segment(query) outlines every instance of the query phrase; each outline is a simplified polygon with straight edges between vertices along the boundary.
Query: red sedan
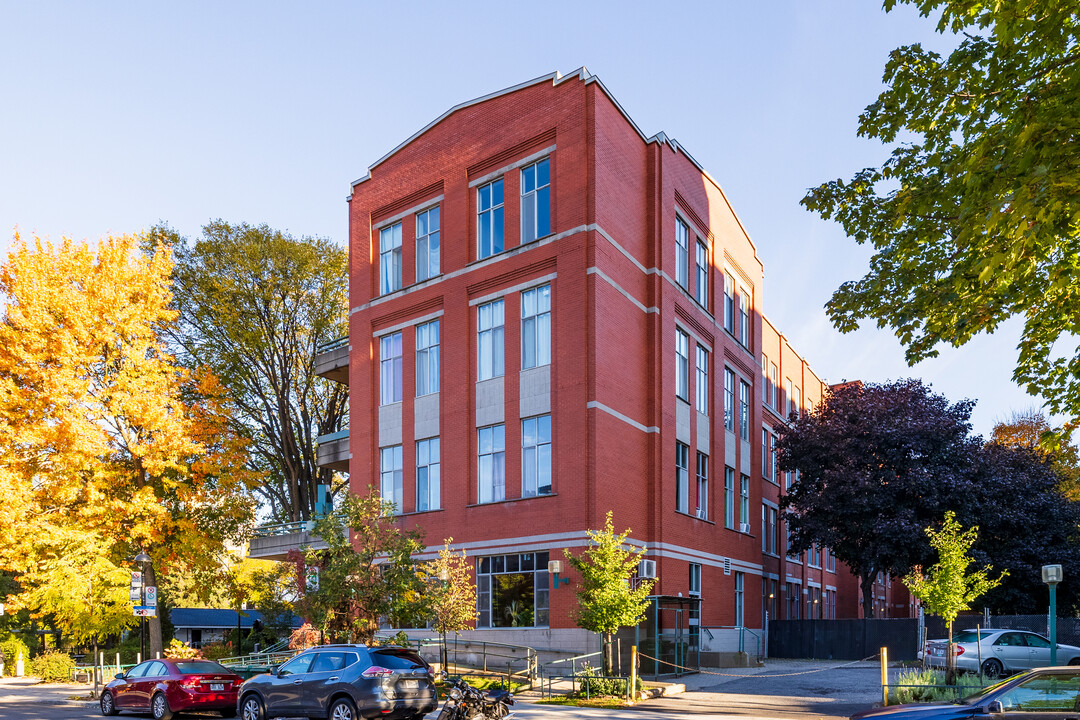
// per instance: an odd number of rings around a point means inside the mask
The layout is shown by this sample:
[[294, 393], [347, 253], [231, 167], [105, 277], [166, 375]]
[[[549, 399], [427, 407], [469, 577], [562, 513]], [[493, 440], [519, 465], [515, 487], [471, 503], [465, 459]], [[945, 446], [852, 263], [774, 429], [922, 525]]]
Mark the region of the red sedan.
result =
[[144, 662], [117, 676], [103, 690], [100, 702], [102, 715], [111, 716], [123, 710], [153, 713], [154, 720], [169, 720], [174, 712], [213, 710], [219, 711], [224, 718], [236, 716], [237, 690], [244, 680], [220, 664], [206, 660], [179, 660], [161, 659]]

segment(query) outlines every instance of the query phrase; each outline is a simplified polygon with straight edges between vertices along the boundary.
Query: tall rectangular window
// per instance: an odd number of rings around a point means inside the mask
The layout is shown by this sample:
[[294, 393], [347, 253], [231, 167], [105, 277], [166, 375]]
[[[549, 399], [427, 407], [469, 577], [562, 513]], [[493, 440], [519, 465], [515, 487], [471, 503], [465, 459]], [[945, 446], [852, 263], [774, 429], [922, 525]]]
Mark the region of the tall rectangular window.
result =
[[503, 424], [478, 428], [478, 502], [483, 503], [499, 501], [505, 499], [505, 429]]
[[775, 484], [777, 473], [777, 436], [774, 434], [770, 434], [769, 461], [769, 476]]
[[800, 602], [801, 598], [800, 585], [793, 583], [786, 583], [786, 599], [785, 601], [786, 619], [800, 619]]
[[735, 331], [734, 326], [734, 283], [733, 279], [729, 273], [725, 273], [724, 282], [724, 328], [733, 335]]
[[380, 449], [381, 461], [380, 492], [382, 501], [394, 503], [396, 513], [403, 513], [403, 457], [401, 444]]
[[689, 383], [688, 379], [689, 367], [689, 353], [688, 346], [689, 336], [681, 330], [676, 329], [676, 386], [677, 396], [684, 400], [689, 401], [688, 388]]
[[768, 443], [769, 434], [768, 430], [763, 428], [762, 430], [761, 443], [761, 470], [763, 478], [768, 479]]
[[381, 400], [382, 406], [402, 401], [402, 335], [400, 331], [380, 337]]
[[792, 397], [793, 399], [791, 412], [795, 414], [801, 414], [800, 391], [798, 387], [794, 387]]
[[438, 392], [440, 387], [440, 343], [439, 320], [416, 326], [416, 371], [417, 397]]
[[724, 506], [725, 518], [725, 527], [731, 529], [735, 529], [735, 472], [733, 468], [725, 466]]
[[761, 388], [762, 386], [762, 402], [767, 405], [769, 402], [769, 385], [767, 372], [768, 360], [767, 356], [763, 354], [761, 364], [762, 376]]
[[725, 429], [731, 432], [735, 431], [734, 410], [734, 396], [735, 376], [734, 372], [729, 369], [725, 368], [724, 401], [724, 423]]
[[768, 508], [763, 502], [761, 509], [761, 526], [763, 530], [761, 534], [761, 548], [763, 553], [768, 553], [768, 548], [767, 536], [764, 530], [767, 527], [767, 514]]
[[745, 619], [744, 610], [744, 573], [740, 572], [734, 572], [735, 584], [735, 625], [739, 627], [744, 626]]
[[701, 345], [697, 345], [697, 361], [695, 385], [696, 395], [696, 407], [698, 412], [704, 415], [708, 414], [709, 361], [708, 359], [709, 353]]
[[749, 532], [750, 514], [750, 478], [746, 475], [741, 475], [740, 490], [740, 525], [745, 532]]
[[750, 347], [749, 297], [749, 292], [744, 288], [740, 286], [739, 305], [739, 341], [742, 346], [746, 348]]
[[522, 497], [550, 494], [552, 489], [551, 470], [551, 414], [522, 420]]
[[437, 206], [416, 214], [416, 278], [418, 282], [432, 278], [440, 274], [440, 208]]
[[482, 381], [504, 375], [504, 302], [502, 299], [478, 306], [478, 339], [477, 348], [478, 370], [478, 380]]
[[400, 289], [402, 285], [402, 222], [380, 229], [380, 288], [381, 294], [386, 294]]
[[521, 174], [521, 220], [522, 224], [521, 243], [524, 244], [549, 235], [551, 231], [550, 208], [550, 159], [546, 158], [522, 169]]
[[770, 394], [769, 399], [769, 405], [774, 408], [778, 408], [777, 396], [778, 390], [778, 371], [777, 367], [774, 363], [770, 363], [769, 378], [770, 378], [769, 387]]
[[749, 430], [750, 385], [745, 382], [740, 381], [739, 429], [740, 437], [744, 440], [750, 441]]
[[689, 447], [681, 442], [676, 442], [676, 501], [677, 511], [687, 513], [688, 511], [688, 461]]
[[708, 455], [699, 452], [697, 455], [697, 500], [696, 517], [703, 519], [708, 519], [708, 503], [709, 493], [708, 489], [709, 475], [709, 460]]
[[550, 325], [551, 293], [550, 285], [545, 285], [522, 292], [522, 370], [550, 364], [551, 358]]
[[708, 288], [709, 280], [709, 272], [708, 249], [705, 243], [698, 240], [696, 247], [696, 276], [695, 297], [700, 304], [708, 310], [709, 304]]
[[501, 178], [492, 182], [479, 187], [477, 191], [477, 217], [478, 259], [482, 259], [503, 251], [504, 216], [503, 178]]
[[701, 597], [701, 565], [697, 563], [689, 563], [689, 572], [688, 593], [689, 597]]
[[778, 514], [775, 508], [770, 507], [768, 510], [768, 522], [767, 526], [768, 548], [767, 552], [772, 555], [776, 555], [778, 552]]
[[676, 249], [675, 253], [676, 265], [676, 282], [685, 289], [689, 289], [688, 281], [689, 267], [689, 227], [680, 219], [676, 219]]
[[786, 378], [786, 401], [787, 407], [783, 409], [788, 417], [793, 411], [794, 413], [792, 400], [793, 390], [793, 383], [790, 378]]
[[416, 484], [416, 511], [424, 511], [438, 509], [440, 505], [441, 480], [440, 467], [440, 441], [437, 437], [416, 442], [417, 459]]

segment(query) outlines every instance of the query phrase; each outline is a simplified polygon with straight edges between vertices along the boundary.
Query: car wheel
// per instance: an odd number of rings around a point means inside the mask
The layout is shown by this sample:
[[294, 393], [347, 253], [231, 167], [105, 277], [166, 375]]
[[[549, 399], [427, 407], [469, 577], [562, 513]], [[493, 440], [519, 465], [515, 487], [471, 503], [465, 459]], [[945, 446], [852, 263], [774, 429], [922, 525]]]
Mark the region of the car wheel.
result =
[[329, 713], [329, 720], [357, 720], [357, 714], [355, 706], [349, 698], [339, 698], [332, 703]]
[[995, 678], [1003, 676], [1004, 672], [1004, 668], [1001, 662], [996, 659], [992, 658], [987, 660], [983, 663], [982, 670], [984, 675], [991, 678]]
[[264, 720], [265, 714], [262, 703], [258, 696], [254, 694], [249, 694], [242, 699], [241, 707], [242, 720]]
[[1076, 657], [1075, 657], [1068, 662], [1069, 667], [1070, 666], [1075, 666], [1080, 665], [1080, 656]]
[[101, 695], [100, 702], [100, 706], [102, 715], [107, 716], [115, 716], [119, 712], [115, 705], [114, 699], [110, 692], [105, 692]]
[[170, 720], [172, 716], [172, 712], [169, 706], [167, 699], [163, 693], [159, 692], [152, 697], [151, 704], [151, 709], [154, 720]]

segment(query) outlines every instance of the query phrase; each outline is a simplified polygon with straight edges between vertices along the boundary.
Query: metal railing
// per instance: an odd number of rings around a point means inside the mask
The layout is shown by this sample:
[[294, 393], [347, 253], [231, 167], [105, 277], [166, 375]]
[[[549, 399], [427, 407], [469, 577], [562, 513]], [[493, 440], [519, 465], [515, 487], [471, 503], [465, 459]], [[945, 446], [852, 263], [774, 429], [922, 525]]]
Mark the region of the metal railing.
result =
[[[503, 668], [508, 679], [515, 677], [526, 679], [530, 684], [537, 679], [538, 668], [536, 651], [532, 647], [492, 641], [468, 640], [457, 637], [446, 637], [447, 662], [457, 668], [470, 668], [486, 673], [503, 675]], [[443, 641], [440, 637], [410, 639], [410, 646], [416, 647], [418, 654], [423, 654], [423, 648], [434, 649], [440, 654]], [[375, 638], [384, 639], [393, 639], [392, 635], [385, 633], [378, 633]]]
[[272, 537], [303, 532], [312, 532], [314, 528], [314, 521], [295, 521], [293, 522], [263, 525], [254, 529], [254, 537]]
[[322, 343], [316, 346], [315, 354], [320, 354], [341, 348], [347, 346], [349, 342], [348, 336], [347, 336]]

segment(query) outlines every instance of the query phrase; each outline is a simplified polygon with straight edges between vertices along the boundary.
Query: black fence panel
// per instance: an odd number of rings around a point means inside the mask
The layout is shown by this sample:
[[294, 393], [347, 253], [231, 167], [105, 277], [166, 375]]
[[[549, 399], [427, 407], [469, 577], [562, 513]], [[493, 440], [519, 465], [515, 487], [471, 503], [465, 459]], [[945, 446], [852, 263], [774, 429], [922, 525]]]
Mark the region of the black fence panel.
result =
[[770, 622], [768, 632], [768, 652], [770, 657], [848, 660], [858, 660], [878, 655], [881, 647], [888, 647], [889, 660], [915, 660], [918, 646], [918, 620], [913, 618], [895, 619], [783, 620]]

